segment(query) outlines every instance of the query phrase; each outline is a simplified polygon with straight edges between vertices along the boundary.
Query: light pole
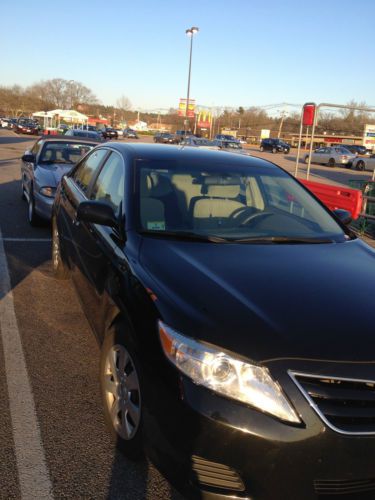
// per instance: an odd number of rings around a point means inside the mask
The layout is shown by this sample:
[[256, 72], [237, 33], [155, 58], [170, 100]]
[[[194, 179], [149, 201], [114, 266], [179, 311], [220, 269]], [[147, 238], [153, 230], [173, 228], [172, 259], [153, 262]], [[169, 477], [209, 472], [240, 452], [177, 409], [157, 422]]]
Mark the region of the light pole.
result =
[[188, 80], [187, 95], [185, 113], [184, 127], [185, 135], [186, 137], [186, 126], [189, 122], [188, 117], [188, 113], [190, 94], [190, 88], [191, 70], [192, 54], [193, 40], [194, 34], [198, 32], [200, 28], [196, 27], [192, 27], [186, 30], [186, 32], [187, 36], [190, 37], [190, 50], [189, 65]]
[[75, 82], [74, 80], [69, 80], [69, 84], [70, 98], [70, 109], [73, 109], [73, 86]]

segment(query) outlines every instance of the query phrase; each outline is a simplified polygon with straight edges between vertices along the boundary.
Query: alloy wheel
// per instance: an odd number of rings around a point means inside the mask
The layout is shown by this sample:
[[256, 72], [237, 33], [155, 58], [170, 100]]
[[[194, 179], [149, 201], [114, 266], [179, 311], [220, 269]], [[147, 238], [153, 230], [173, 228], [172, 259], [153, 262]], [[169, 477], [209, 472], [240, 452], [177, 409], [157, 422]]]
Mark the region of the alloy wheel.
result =
[[140, 386], [138, 377], [134, 363], [129, 353], [123, 345], [116, 344], [109, 349], [105, 360], [104, 375], [104, 382], [105, 400], [113, 426], [117, 433], [125, 440], [131, 440], [135, 435], [139, 426], [141, 417], [141, 401]]

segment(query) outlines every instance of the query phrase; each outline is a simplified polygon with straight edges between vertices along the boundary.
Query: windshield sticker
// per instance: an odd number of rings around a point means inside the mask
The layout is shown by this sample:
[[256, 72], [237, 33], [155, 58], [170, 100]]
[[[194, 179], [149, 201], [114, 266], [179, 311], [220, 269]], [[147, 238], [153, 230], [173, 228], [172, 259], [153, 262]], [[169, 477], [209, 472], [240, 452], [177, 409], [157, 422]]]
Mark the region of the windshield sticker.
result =
[[152, 230], [165, 230], [165, 222], [163, 221], [149, 221], [151, 222], [147, 222], [147, 229]]

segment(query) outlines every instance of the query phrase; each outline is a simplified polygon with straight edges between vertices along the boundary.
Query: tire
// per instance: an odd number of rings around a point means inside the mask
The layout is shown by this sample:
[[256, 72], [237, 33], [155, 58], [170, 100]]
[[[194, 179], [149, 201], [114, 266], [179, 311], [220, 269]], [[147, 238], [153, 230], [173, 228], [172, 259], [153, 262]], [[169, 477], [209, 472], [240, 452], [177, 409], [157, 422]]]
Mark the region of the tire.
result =
[[40, 217], [36, 214], [35, 209], [35, 201], [34, 199], [32, 187], [31, 188], [29, 193], [28, 210], [28, 220], [30, 225], [35, 227], [40, 225], [41, 221]]
[[130, 334], [131, 326], [125, 321], [116, 321], [109, 329], [105, 337], [102, 347], [100, 365], [100, 383], [106, 423], [117, 446], [126, 457], [135, 460], [141, 458], [143, 454], [143, 396], [142, 385], [143, 387], [141, 368]]
[[332, 168], [336, 167], [335, 166], [335, 162], [334, 158], [330, 158], [328, 162], [328, 166]]
[[52, 225], [52, 257], [51, 255], [52, 261], [52, 268], [55, 279], [61, 280], [65, 280], [69, 278], [69, 271], [66, 267], [62, 259], [61, 255], [61, 251], [60, 238], [58, 229], [56, 219], [57, 218], [53, 217], [51, 227]]
[[264, 147], [262, 146], [260, 146], [260, 151], [263, 152], [264, 151]]
[[306, 155], [304, 158], [304, 163], [307, 164], [309, 159], [309, 155]]
[[363, 160], [361, 160], [357, 162], [356, 167], [357, 170], [364, 171], [365, 169], [365, 164]]
[[277, 148], [273, 147], [272, 149], [272, 153], [274, 154], [277, 153]]
[[24, 188], [23, 179], [21, 179], [21, 199], [25, 201], [26, 199], [25, 192]]

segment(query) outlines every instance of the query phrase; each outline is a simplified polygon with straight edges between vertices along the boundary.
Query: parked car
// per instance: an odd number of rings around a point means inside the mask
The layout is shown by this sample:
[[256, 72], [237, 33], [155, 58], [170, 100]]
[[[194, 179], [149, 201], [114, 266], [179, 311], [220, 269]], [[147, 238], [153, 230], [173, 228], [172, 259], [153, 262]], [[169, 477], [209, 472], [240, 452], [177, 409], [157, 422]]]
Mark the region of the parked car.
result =
[[34, 121], [29, 119], [21, 118], [20, 118], [16, 123], [13, 129], [15, 133], [25, 134], [32, 135], [38, 135], [39, 133], [39, 124]]
[[105, 127], [107, 128], [101, 129], [102, 134], [105, 139], [118, 139], [118, 134], [116, 130], [110, 127]]
[[1, 118], [0, 120], [0, 124], [2, 128], [9, 128], [10, 126], [10, 119], [6, 118]]
[[79, 161], [82, 156], [95, 147], [98, 142], [85, 138], [69, 137], [65, 136], [43, 136], [35, 143], [31, 150], [26, 151], [21, 160], [21, 186], [22, 198], [27, 200], [28, 204], [28, 220], [31, 225], [38, 225], [41, 219], [49, 220], [51, 216], [52, 206], [57, 186], [62, 176], [70, 170]]
[[212, 142], [221, 149], [226, 149], [233, 150], [237, 152], [239, 150], [243, 150], [243, 148], [239, 141], [227, 140], [220, 140], [216, 139]]
[[356, 157], [351, 163], [351, 167], [357, 170], [361, 170], [361, 171], [365, 170], [374, 171], [375, 167], [375, 154], [373, 154], [369, 157]]
[[217, 134], [214, 139], [216, 140], [225, 141], [230, 141], [240, 143], [240, 140], [235, 137], [235, 136], [228, 134]]
[[99, 132], [95, 131], [80, 129], [68, 129], [64, 135], [67, 137], [87, 138], [100, 142], [103, 140], [103, 136]]
[[280, 139], [274, 138], [265, 138], [267, 139], [262, 139], [260, 146], [260, 151], [270, 151], [273, 153], [281, 152], [285, 153], [289, 153], [290, 151], [290, 145]]
[[364, 146], [360, 145], [350, 145], [344, 144], [341, 146], [348, 150], [352, 153], [358, 155], [365, 155], [369, 156], [370, 155], [370, 151]]
[[180, 142], [179, 141], [174, 134], [162, 132], [159, 132], [155, 134], [153, 139], [155, 143], [167, 143], [174, 144], [178, 142]]
[[130, 128], [125, 128], [123, 132], [123, 136], [126, 138], [130, 138], [139, 139], [139, 138], [136, 131]]
[[190, 131], [181, 130], [177, 130], [175, 133], [175, 142], [178, 143], [187, 138], [187, 137], [194, 136], [194, 134]]
[[163, 147], [147, 144], [105, 143], [88, 154], [60, 183], [53, 210], [52, 228], [52, 260], [55, 277], [66, 278], [71, 274], [84, 310], [101, 346], [100, 379], [105, 418], [117, 446], [128, 456], [136, 459], [146, 449], [153, 460], [180, 490], [193, 492], [197, 498], [225, 498], [309, 499], [321, 493], [361, 492], [365, 485], [374, 490], [375, 383], [373, 293], [375, 278], [375, 251], [358, 238], [340, 221], [348, 218], [345, 212], [332, 213], [292, 176], [272, 163], [256, 158], [194, 148]]
[[[343, 147], [323, 147], [317, 149], [312, 153], [311, 162], [314, 163], [324, 164], [329, 166], [334, 167], [338, 165], [346, 165], [350, 166], [355, 159], [357, 155], [352, 153], [349, 150]], [[305, 163], [309, 162], [308, 161], [309, 155], [307, 154], [304, 158]]]
[[191, 136], [184, 139], [180, 142], [180, 146], [185, 146], [198, 147], [206, 149], [219, 149], [219, 147], [216, 143], [216, 141], [212, 141], [208, 139]]

